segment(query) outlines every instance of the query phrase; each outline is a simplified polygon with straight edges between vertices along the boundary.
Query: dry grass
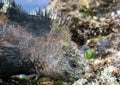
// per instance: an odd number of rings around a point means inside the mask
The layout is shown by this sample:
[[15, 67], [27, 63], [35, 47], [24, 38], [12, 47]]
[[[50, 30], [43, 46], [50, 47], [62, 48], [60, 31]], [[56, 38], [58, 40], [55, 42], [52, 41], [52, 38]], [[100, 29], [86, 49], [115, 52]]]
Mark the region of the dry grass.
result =
[[4, 26], [6, 23], [7, 25], [8, 19], [4, 14], [0, 12], [0, 27]]
[[90, 0], [79, 0], [80, 7], [85, 6], [88, 8], [89, 8], [89, 6]]

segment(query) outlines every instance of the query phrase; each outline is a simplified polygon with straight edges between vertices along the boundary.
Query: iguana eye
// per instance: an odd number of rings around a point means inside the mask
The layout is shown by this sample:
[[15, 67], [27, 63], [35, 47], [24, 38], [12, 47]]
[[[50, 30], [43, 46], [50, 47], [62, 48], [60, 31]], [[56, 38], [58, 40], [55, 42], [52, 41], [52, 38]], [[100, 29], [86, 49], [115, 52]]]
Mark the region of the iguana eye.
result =
[[77, 62], [73, 60], [70, 60], [69, 63], [72, 68], [77, 68], [78, 66]]

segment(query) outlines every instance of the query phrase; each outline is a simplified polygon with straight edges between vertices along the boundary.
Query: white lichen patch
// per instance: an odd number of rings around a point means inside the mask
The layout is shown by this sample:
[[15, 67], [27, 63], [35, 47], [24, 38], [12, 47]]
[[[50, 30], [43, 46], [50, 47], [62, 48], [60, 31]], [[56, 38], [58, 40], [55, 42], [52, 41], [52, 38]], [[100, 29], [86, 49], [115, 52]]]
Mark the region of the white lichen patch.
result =
[[73, 82], [75, 83], [71, 85], [83, 85], [88, 81], [85, 79], [80, 79], [75, 82]]
[[109, 66], [105, 68], [104, 69], [101, 73], [100, 79], [105, 83], [112, 83], [116, 81], [116, 78], [113, 74], [113, 72], [119, 71], [116, 67], [112, 66]]
[[119, 15], [120, 17], [120, 10], [115, 11], [117, 12], [112, 12], [111, 15], [112, 19], [114, 19], [118, 17]]

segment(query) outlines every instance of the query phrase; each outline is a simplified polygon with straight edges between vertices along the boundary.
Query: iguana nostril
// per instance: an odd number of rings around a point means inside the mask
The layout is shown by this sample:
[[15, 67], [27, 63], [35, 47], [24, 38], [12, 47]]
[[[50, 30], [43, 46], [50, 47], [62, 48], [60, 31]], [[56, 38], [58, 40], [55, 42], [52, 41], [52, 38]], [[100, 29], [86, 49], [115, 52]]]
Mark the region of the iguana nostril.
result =
[[69, 63], [72, 68], [77, 68], [78, 66], [77, 62], [73, 60], [70, 60]]

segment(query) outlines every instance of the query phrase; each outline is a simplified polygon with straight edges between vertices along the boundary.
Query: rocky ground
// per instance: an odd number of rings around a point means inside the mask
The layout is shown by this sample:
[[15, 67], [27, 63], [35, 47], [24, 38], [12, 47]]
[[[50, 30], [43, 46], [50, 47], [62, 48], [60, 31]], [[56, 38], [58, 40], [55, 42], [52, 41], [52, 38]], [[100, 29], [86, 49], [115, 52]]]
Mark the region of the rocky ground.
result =
[[[61, 0], [57, 0], [58, 3], [56, 3], [58, 5], [53, 5], [52, 2], [56, 2], [56, 0], [53, 0], [48, 8], [52, 8], [56, 7], [59, 12], [61, 11], [61, 15], [62, 13], [64, 18], [65, 17], [70, 16], [68, 27], [72, 33], [71, 38], [77, 45], [78, 49], [83, 53], [86, 58], [86, 61], [84, 62], [85, 66], [84, 73], [83, 77], [73, 83], [73, 85], [119, 85], [120, 83], [120, 71], [119, 73], [120, 67], [120, 58], [119, 60], [120, 54], [120, 12], [119, 8], [120, 3], [119, 0], [106, 0], [108, 1], [100, 0], [95, 0], [97, 1], [92, 0], [90, 1], [86, 0], [82, 1], [82, 0], [71, 1]], [[89, 55], [90, 51], [94, 53]], [[95, 54], [95, 58], [94, 56]]]

